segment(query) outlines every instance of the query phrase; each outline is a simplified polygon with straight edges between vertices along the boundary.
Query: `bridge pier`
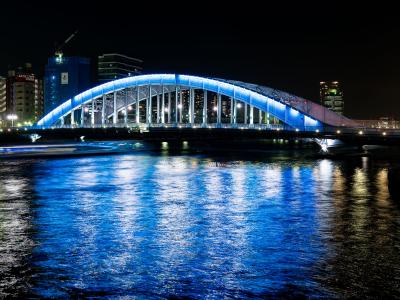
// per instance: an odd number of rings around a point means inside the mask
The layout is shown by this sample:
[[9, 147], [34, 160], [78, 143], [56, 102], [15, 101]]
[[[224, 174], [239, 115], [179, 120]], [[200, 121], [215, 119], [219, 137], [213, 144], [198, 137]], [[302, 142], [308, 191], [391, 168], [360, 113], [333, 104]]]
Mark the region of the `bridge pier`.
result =
[[172, 97], [171, 98], [172, 94], [170, 91], [168, 94], [168, 105], [167, 120], [168, 123], [171, 123], [171, 111], [172, 105], [171, 107]]
[[117, 124], [117, 116], [118, 118], [117, 113], [117, 94], [116, 90], [113, 94], [113, 124]]
[[249, 108], [250, 109], [249, 124], [252, 125], [254, 124], [254, 108], [251, 104]]
[[82, 127], [84, 124], [84, 115], [85, 107], [83, 104], [81, 107], [81, 120], [80, 121]]
[[151, 85], [149, 85], [148, 92], [148, 97], [146, 99], [146, 122], [147, 124], [151, 124], [152, 123], [151, 116], [151, 109], [152, 105], [151, 96], [152, 98], [151, 89]]
[[165, 98], [164, 87], [162, 84], [161, 89], [161, 123], [164, 124], [165, 124]]
[[190, 124], [193, 124], [194, 122], [194, 96], [193, 98], [194, 91], [191, 87], [189, 90], [189, 120], [188, 120]]
[[183, 88], [179, 87], [179, 106], [178, 104], [179, 110], [179, 123], [182, 123], [182, 119], [183, 105], [183, 98], [182, 89]]
[[222, 112], [221, 94], [218, 93], [217, 96], [217, 125], [220, 125], [221, 123], [221, 110]]
[[208, 97], [207, 92], [204, 88], [203, 91], [203, 117], [202, 115], [203, 119], [202, 122], [204, 126], [206, 125], [208, 120], [207, 115], [207, 105]]

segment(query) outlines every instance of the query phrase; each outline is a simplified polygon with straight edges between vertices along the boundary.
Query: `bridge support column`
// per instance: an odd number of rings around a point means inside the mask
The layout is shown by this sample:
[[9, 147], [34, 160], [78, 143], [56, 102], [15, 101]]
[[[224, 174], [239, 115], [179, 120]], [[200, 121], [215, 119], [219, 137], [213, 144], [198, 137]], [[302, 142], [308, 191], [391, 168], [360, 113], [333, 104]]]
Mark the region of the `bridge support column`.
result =
[[135, 111], [136, 111], [135, 115], [136, 119], [136, 124], [139, 124], [140, 122], [140, 104], [139, 106], [140, 98], [140, 87], [138, 86], [137, 85], [136, 101], [136, 106]]
[[244, 104], [244, 124], [247, 124], [247, 106], [248, 106], [245, 102]]
[[61, 125], [62, 126], [64, 126], [65, 122], [65, 119], [63, 115], [60, 119]]
[[152, 98], [151, 89], [151, 85], [149, 85], [148, 92], [147, 102], [146, 107], [147, 112], [146, 115], [146, 122], [147, 124], [151, 124], [152, 120]]
[[93, 126], [95, 123], [95, 117], [94, 113], [95, 107], [95, 101], [94, 98], [91, 102], [91, 125]]
[[113, 124], [117, 124], [118, 119], [117, 110], [117, 92], [114, 92], [113, 95]]
[[80, 122], [82, 127], [84, 124], [84, 113], [85, 109], [84, 105], [81, 105], [81, 119]]
[[164, 124], [165, 122], [165, 99], [164, 86], [162, 86], [161, 89], [161, 94], [162, 92], [161, 96], [162, 100], [160, 101], [162, 101], [161, 106], [161, 123]]
[[175, 123], [178, 123], [178, 88], [176, 85], [175, 90]]
[[168, 105], [167, 120], [168, 123], [171, 123], [171, 108], [172, 108], [171, 104], [172, 100], [171, 96], [171, 92], [169, 92], [168, 95]]
[[124, 123], [127, 127], [128, 121], [128, 91], [130, 90], [126, 90], [125, 93], [125, 98], [124, 113]]
[[221, 94], [218, 94], [217, 97], [217, 123], [218, 125], [221, 124], [221, 115], [222, 107]]
[[237, 122], [237, 99], [236, 101], [233, 97], [232, 102], [233, 100], [233, 123], [231, 124], [236, 124]]
[[249, 124], [253, 125], [254, 123], [254, 109], [253, 105], [250, 105], [250, 113], [249, 120], [250, 118], [249, 123]]
[[160, 111], [160, 100], [159, 93], [157, 93], [156, 98], [157, 103], [156, 104], [157, 114], [156, 119], [156, 123], [159, 124], [161, 120]]
[[203, 90], [203, 125], [207, 124], [208, 120], [207, 115], [207, 105], [208, 99], [207, 90]]
[[183, 96], [181, 86], [180, 89], [180, 93], [179, 91], [180, 96], [179, 94], [180, 101], [179, 108], [180, 106], [179, 113], [179, 123], [182, 123], [182, 119], [183, 107]]
[[262, 121], [262, 112], [260, 108], [259, 111], [259, 124], [260, 124], [264, 123]]
[[189, 91], [190, 91], [189, 98], [189, 120], [190, 124], [194, 125], [194, 89], [191, 88]]
[[233, 112], [234, 102], [233, 98], [230, 98], [230, 124], [233, 124], [233, 115], [234, 117]]
[[75, 125], [75, 110], [72, 110], [71, 113], [71, 125]]
[[106, 101], [106, 97], [105, 93], [102, 97], [102, 104], [101, 119], [101, 124], [104, 125], [105, 125], [105, 115]]

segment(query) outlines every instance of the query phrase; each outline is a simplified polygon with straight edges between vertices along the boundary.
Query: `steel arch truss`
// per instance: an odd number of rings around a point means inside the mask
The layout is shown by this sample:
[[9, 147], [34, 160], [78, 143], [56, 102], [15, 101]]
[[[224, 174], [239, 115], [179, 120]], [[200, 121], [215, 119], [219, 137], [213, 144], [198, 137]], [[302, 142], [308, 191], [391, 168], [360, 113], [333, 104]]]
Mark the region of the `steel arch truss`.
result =
[[241, 124], [249, 126], [259, 124], [270, 129], [281, 126], [295, 130], [314, 130], [323, 128], [323, 122], [293, 107], [289, 104], [264, 94], [221, 80], [186, 75], [164, 74], [152, 74], [125, 78], [102, 84], [84, 92], [68, 100], [45, 116], [37, 122], [36, 127], [69, 126], [93, 126], [146, 124], [150, 126], [183, 126], [207, 126], [212, 123], [222, 127], [237, 127]]

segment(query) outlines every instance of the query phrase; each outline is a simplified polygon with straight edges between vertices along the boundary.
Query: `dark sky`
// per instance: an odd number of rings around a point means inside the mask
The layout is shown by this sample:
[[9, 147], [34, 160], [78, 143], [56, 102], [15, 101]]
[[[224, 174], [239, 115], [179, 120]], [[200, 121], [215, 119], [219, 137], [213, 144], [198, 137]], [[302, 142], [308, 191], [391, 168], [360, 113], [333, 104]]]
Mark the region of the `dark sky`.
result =
[[318, 102], [320, 80], [338, 80], [342, 82], [345, 96], [345, 115], [356, 118], [376, 118], [382, 116], [400, 117], [400, 24], [396, 7], [370, 7], [364, 2], [355, 7], [343, 5], [333, 2], [321, 1], [317, 4], [297, 4], [281, 1], [277, 4], [243, 1], [241, 5], [234, 4], [224, 5], [220, 2], [192, 1], [174, 5], [174, 1], [165, 1], [161, 4], [154, 1], [109, 1], [107, 6], [99, 1], [50, 1], [8, 1], [2, 4], [0, 11], [0, 74], [5, 75], [8, 67], [28, 61], [33, 63], [36, 71], [42, 74], [47, 57], [53, 54], [55, 42], [63, 42], [74, 30], [79, 29], [78, 35], [64, 49], [65, 55], [82, 55], [94, 57], [105, 52], [117, 52], [143, 59], [145, 72], [172, 72], [232, 79], [261, 84], [281, 89]]

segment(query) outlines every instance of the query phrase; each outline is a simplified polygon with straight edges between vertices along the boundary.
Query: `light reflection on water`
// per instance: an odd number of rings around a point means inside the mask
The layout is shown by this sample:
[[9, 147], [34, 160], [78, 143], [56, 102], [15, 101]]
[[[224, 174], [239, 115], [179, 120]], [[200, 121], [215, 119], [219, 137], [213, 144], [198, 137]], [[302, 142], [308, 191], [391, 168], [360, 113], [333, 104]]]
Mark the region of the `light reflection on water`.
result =
[[226, 161], [210, 156], [170, 155], [165, 147], [159, 155], [148, 152], [125, 155], [44, 160], [0, 161], [0, 294], [39, 297], [83, 297], [138, 296], [142, 298], [162, 298], [174, 296], [186, 296], [195, 298], [308, 297], [363, 297], [399, 296], [398, 280], [400, 273], [399, 211], [387, 191], [387, 164], [372, 164], [366, 159], [347, 161], [291, 159], [289, 153], [284, 159], [273, 157], [257, 161], [241, 157]]

